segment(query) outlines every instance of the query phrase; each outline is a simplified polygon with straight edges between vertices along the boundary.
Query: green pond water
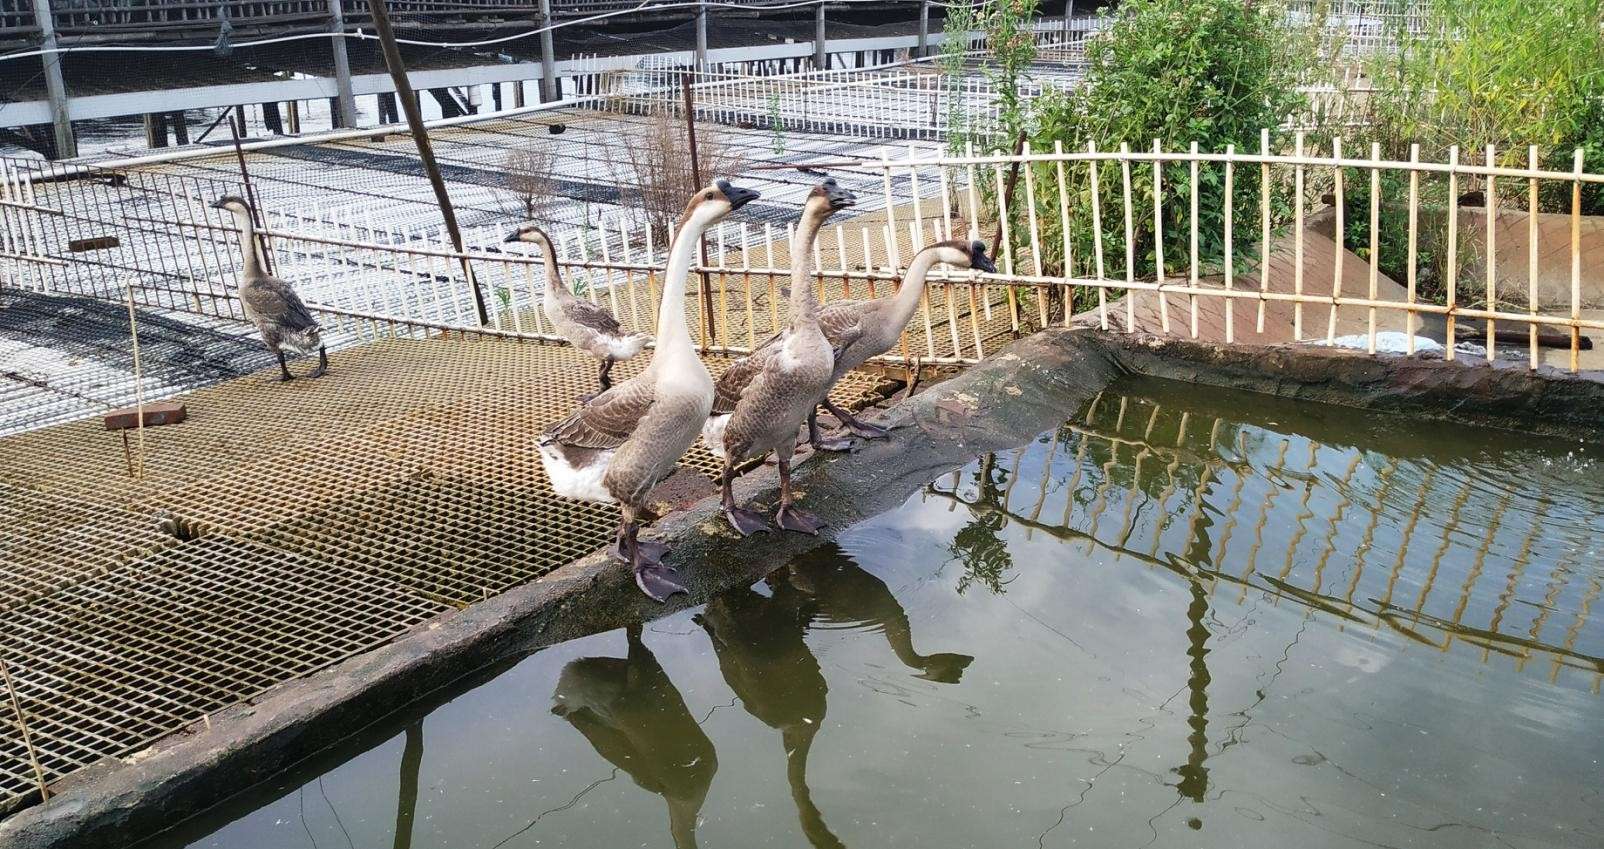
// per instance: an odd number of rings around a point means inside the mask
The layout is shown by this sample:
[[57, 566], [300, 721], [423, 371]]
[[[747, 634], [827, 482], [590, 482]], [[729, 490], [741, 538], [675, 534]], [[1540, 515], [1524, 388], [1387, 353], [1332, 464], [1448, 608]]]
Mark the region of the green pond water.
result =
[[342, 747], [159, 838], [153, 845], [258, 849], [405, 847], [981, 847], [1604, 846], [1604, 628], [1597, 613], [1604, 569], [1604, 472], [1600, 447], [1145, 381], [1123, 384], [1032, 444], [979, 459], [759, 582], [665, 619], [560, 645], [480, 673], [469, 686], [371, 727]]

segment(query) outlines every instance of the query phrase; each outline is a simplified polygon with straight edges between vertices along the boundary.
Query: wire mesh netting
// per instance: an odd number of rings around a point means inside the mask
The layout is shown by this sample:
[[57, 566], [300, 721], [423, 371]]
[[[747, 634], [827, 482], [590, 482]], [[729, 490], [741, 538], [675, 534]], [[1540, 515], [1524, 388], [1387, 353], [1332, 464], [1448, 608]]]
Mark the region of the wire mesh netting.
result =
[[[539, 431], [572, 409], [575, 397], [594, 388], [593, 361], [567, 347], [493, 340], [400, 340], [364, 345], [338, 354], [327, 378], [280, 385], [271, 369], [184, 396], [191, 418], [181, 426], [146, 428], [142, 452], [94, 420], [50, 427], [0, 441], [0, 613], [8, 624], [0, 638], [48, 781], [107, 756], [125, 756], [217, 709], [391, 639], [422, 620], [489, 597], [586, 554], [609, 540], [616, 518], [612, 508], [566, 501], [553, 494], [531, 445]], [[34, 788], [32, 771], [14, 722], [0, 728], [0, 810], [22, 802]], [[835, 400], [856, 409], [881, 395], [877, 378], [854, 374], [836, 388]], [[682, 463], [711, 479], [719, 464], [699, 445]], [[632, 360], [615, 369], [624, 378], [642, 367]], [[143, 479], [129, 475], [142, 453]], [[730, 359], [714, 357], [709, 363], [718, 372]]]

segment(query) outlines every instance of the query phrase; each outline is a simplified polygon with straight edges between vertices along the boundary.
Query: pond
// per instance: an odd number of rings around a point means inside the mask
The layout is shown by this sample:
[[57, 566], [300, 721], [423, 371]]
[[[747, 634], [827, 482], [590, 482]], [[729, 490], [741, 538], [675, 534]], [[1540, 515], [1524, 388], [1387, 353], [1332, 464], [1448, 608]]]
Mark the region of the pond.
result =
[[559, 644], [482, 675], [473, 686], [370, 729], [350, 744], [157, 839], [159, 848], [740, 846], [744, 847], [1381, 846], [1604, 846], [1604, 628], [1592, 614], [1604, 585], [1604, 475], [1600, 447], [1142, 380], [1118, 384], [1061, 427], [1016, 450], [983, 457], [755, 584], [643, 626]]

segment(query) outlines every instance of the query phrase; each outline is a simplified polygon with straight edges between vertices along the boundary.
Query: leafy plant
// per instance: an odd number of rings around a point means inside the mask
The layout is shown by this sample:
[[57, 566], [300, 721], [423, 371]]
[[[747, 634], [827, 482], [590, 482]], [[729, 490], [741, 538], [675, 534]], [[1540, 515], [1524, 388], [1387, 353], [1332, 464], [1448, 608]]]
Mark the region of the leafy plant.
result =
[[[1033, 148], [1085, 151], [1089, 142], [1105, 152], [1127, 142], [1135, 152], [1150, 150], [1155, 140], [1167, 151], [1184, 150], [1194, 141], [1203, 152], [1224, 152], [1232, 144], [1241, 153], [1258, 151], [1261, 130], [1269, 128], [1271, 150], [1284, 146], [1282, 126], [1289, 116], [1304, 114], [1308, 103], [1297, 87], [1322, 67], [1320, 46], [1311, 33], [1289, 28], [1283, 7], [1272, 2], [1246, 3], [1241, 0], [1127, 0], [1105, 15], [1101, 33], [1087, 45], [1087, 75], [1081, 88], [1044, 96], [1038, 103]], [[1045, 216], [1042, 229], [1044, 273], [1055, 275], [1066, 273], [1065, 244], [1073, 254], [1068, 273], [1089, 277], [1096, 271], [1090, 166], [1077, 162], [1064, 168], [1071, 232], [1061, 233], [1057, 215]], [[1162, 167], [1162, 244], [1166, 274], [1184, 274], [1190, 258], [1189, 165], [1170, 162]], [[1159, 244], [1154, 225], [1154, 165], [1139, 163], [1131, 166], [1133, 272], [1138, 278], [1156, 273]], [[1124, 276], [1126, 264], [1123, 179], [1118, 164], [1100, 164], [1099, 194], [1106, 276]], [[1224, 167], [1207, 163], [1198, 172], [1199, 262], [1211, 265], [1223, 255]], [[1237, 254], [1245, 257], [1259, 233], [1260, 191], [1257, 169], [1238, 166], [1234, 186]], [[1034, 175], [1038, 207], [1055, 211], [1059, 207], [1057, 165], [1039, 164]], [[1289, 188], [1273, 183], [1272, 216], [1279, 224], [1290, 209]], [[1094, 303], [1095, 293], [1080, 291], [1074, 309]]]
[[786, 137], [783, 120], [780, 96], [776, 93], [768, 96], [768, 107], [772, 136], [771, 146], [776, 156], [784, 155], [786, 148]]
[[960, 0], [948, 8], [944, 24], [944, 33], [938, 61], [946, 94], [948, 143], [949, 152], [955, 155], [962, 155], [968, 136], [968, 114], [962, 91], [962, 81], [967, 71], [968, 53], [970, 49], [970, 33], [978, 27], [979, 9], [971, 0]]
[[[1416, 32], [1396, 32], [1397, 51], [1374, 55], [1364, 66], [1372, 89], [1355, 96], [1366, 122], [1363, 140], [1378, 143], [1386, 159], [1408, 159], [1411, 144], [1420, 144], [1422, 159], [1446, 162], [1451, 146], [1459, 146], [1462, 160], [1480, 162], [1488, 145], [1493, 145], [1498, 165], [1525, 167], [1530, 146], [1537, 146], [1542, 167], [1568, 172], [1579, 147], [1592, 170], [1604, 163], [1604, 6], [1596, 0], [1551, 0], [1542, 4], [1507, 0], [1411, 0], [1425, 24]], [[1417, 266], [1419, 297], [1442, 303], [1446, 298], [1446, 211], [1459, 198], [1449, 197], [1444, 178], [1421, 179]], [[1401, 283], [1408, 277], [1408, 176], [1388, 174], [1381, 184], [1379, 270]], [[1348, 247], [1366, 257], [1369, 251], [1368, 192], [1352, 192], [1347, 197]], [[1570, 212], [1571, 184], [1544, 180], [1538, 200], [1543, 211]], [[1604, 189], [1595, 184], [1583, 187], [1583, 214], [1604, 214]], [[1461, 177], [1457, 191], [1462, 193], [1483, 188], [1477, 179]], [[1473, 304], [1480, 285], [1461, 288]], [[1462, 274], [1474, 264], [1461, 262]]]

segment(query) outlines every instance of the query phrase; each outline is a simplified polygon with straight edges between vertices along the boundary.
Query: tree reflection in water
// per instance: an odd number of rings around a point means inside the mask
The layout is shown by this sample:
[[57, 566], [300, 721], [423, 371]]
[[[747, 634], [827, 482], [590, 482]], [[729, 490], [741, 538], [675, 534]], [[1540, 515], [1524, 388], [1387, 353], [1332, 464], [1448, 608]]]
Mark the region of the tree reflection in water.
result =
[[[995, 454], [987, 454], [981, 460], [976, 480], [978, 491], [974, 502], [966, 505], [973, 518], [956, 532], [948, 548], [951, 558], [962, 566], [963, 572], [958, 578], [957, 591], [961, 594], [976, 583], [995, 594], [1001, 594], [1012, 578], [1007, 575], [1013, 569], [1013, 562], [1006, 543], [999, 534], [1008, 525], [1008, 518], [1003, 512], [1005, 505], [1005, 483], [1009, 470], [997, 467]], [[1004, 480], [996, 480], [999, 473]]]

